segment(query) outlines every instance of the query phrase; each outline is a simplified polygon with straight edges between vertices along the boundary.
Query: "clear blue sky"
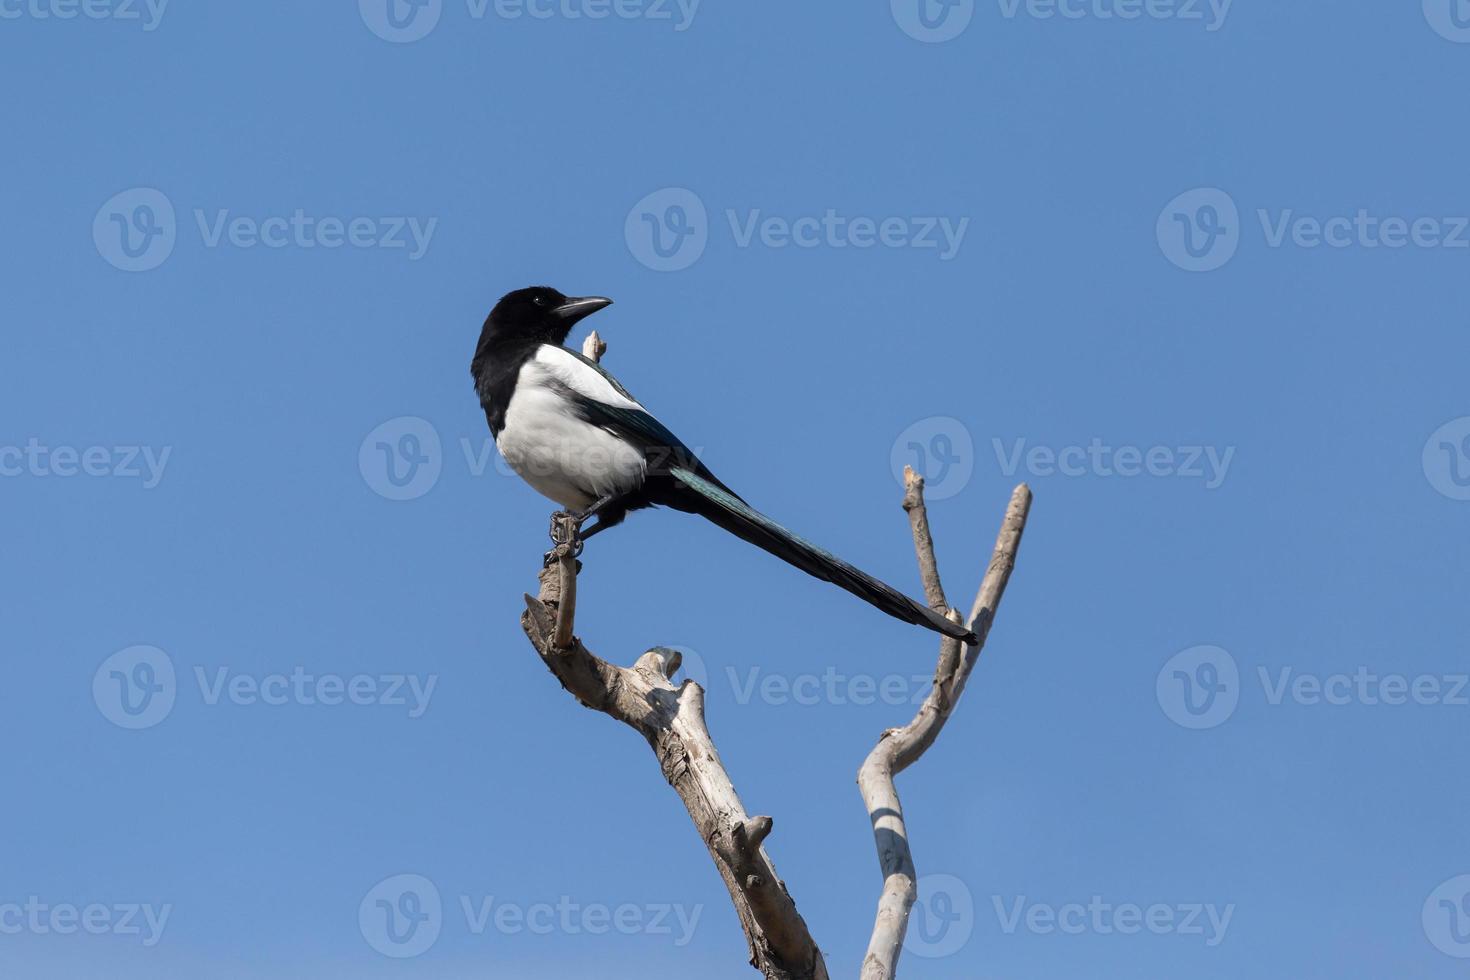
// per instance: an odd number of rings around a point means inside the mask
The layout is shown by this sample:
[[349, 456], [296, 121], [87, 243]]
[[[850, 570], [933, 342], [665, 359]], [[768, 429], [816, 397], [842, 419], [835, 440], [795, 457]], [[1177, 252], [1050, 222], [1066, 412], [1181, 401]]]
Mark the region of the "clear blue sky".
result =
[[[0, 974], [29, 978], [755, 977], [718, 876], [642, 741], [562, 693], [520, 634], [521, 592], [534, 589], [550, 505], [483, 456], [487, 432], [466, 371], [481, 319], [501, 292], [536, 282], [618, 301], [591, 321], [612, 345], [606, 364], [750, 502], [892, 583], [919, 592], [894, 467], [923, 458], [935, 484], [931, 516], [952, 601], [969, 606], [1011, 486], [1026, 478], [1037, 498], [1012, 589], [960, 710], [938, 746], [899, 782], [926, 887], [925, 935], [903, 973], [916, 979], [1463, 977], [1470, 950], [1467, 742], [1465, 607], [1470, 484], [1464, 97], [1470, 63], [1470, 10], [1429, 3], [1065, 3], [1066, 18], [1039, 3], [888, 4], [506, 2], [169, 4], [0, 0], [4, 351], [0, 406], [0, 634], [3, 638]], [[578, 628], [593, 650], [626, 663], [656, 643], [697, 651], [717, 742], [750, 811], [776, 817], [769, 849], [838, 976], [855, 976], [881, 882], [853, 774], [881, 729], [907, 720], [936, 644], [693, 518], [654, 511], [588, 545]]]

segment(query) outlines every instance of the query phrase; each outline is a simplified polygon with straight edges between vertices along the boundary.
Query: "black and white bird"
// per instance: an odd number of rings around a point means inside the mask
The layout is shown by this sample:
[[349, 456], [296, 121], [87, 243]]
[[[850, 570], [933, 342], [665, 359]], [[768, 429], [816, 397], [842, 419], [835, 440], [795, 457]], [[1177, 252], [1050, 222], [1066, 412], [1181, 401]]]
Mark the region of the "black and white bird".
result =
[[597, 524], [579, 534], [582, 541], [623, 521], [629, 511], [659, 505], [698, 515], [813, 576], [840, 586], [891, 616], [974, 644], [974, 633], [796, 535], [754, 510], [710, 471], [683, 442], [646, 410], [620, 383], [590, 359], [563, 346], [572, 326], [612, 302], [602, 297], [568, 297], [549, 287], [530, 287], [504, 295], [486, 319], [471, 366], [475, 386], [498, 449], [510, 466], [537, 491], [568, 509], [578, 522], [597, 516]]

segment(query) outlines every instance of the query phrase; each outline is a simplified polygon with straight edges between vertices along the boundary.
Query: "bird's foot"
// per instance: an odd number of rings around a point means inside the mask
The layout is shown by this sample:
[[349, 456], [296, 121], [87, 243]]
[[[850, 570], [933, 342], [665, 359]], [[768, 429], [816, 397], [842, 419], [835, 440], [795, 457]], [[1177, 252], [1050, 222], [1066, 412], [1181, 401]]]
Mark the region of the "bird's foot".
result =
[[576, 559], [580, 557], [583, 549], [583, 542], [579, 538], [570, 544], [561, 544], [543, 554], [543, 567], [548, 567], [558, 562], [564, 554]]
[[582, 524], [586, 518], [585, 514], [567, 511], [558, 511], [552, 514], [549, 534], [553, 545], [569, 545], [574, 543], [579, 539]]
[[549, 566], [565, 555], [574, 559], [580, 556], [583, 548], [583, 543], [580, 532], [585, 515], [566, 511], [558, 511], [552, 514], [549, 534], [554, 547], [544, 555], [544, 565]]

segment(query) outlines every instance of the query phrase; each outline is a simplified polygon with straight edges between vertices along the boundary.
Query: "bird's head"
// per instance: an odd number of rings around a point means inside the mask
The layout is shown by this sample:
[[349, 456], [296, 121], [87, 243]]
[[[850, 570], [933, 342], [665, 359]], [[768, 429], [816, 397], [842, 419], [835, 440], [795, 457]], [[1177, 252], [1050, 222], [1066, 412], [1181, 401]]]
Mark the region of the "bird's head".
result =
[[482, 336], [482, 343], [488, 340], [521, 340], [560, 345], [564, 342], [572, 327], [583, 318], [611, 304], [611, 299], [596, 296], [569, 297], [554, 288], [538, 286], [514, 290], [501, 298], [487, 318]]

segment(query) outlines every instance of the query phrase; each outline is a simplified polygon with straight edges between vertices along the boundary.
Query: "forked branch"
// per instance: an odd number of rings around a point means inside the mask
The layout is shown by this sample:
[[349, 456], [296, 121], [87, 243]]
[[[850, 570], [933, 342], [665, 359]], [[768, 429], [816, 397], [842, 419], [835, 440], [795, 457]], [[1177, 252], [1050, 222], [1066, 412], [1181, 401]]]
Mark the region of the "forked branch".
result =
[[[861, 980], [890, 980], [895, 976], [911, 909], [917, 896], [917, 881], [901, 805], [893, 777], [919, 759], [937, 738], [953, 712], [982, 649], [1012, 571], [1033, 496], [1024, 483], [1014, 490], [990, 562], [968, 620], [980, 644], [963, 648], [958, 640], [942, 637], [932, 689], [914, 717], [905, 727], [885, 731], [859, 771], [858, 781], [871, 821], [884, 882], [869, 947], [862, 966]], [[904, 508], [909, 514], [921, 574], [929, 603], [959, 622], [959, 614], [949, 608], [940, 584], [923, 496], [923, 478], [906, 467]]]
[[[539, 596], [527, 596], [521, 626], [548, 668], [583, 705], [611, 716], [639, 732], [652, 747], [664, 775], [683, 802], [726, 885], [746, 936], [752, 964], [771, 980], [828, 980], [824, 959], [763, 846], [772, 829], [772, 818], [747, 814], [717, 752], [706, 723], [704, 690], [690, 679], [674, 684], [681, 654], [668, 648], [652, 648], [626, 669], [598, 658], [574, 635], [578, 563], [574, 543], [558, 544], [540, 575]], [[862, 968], [863, 980], [892, 980], [916, 892], [916, 878], [893, 776], [923, 755], [945, 725], [977, 660], [981, 646], [963, 648], [957, 640], [943, 638], [932, 692], [907, 726], [885, 732], [858, 775], [875, 834], [884, 881], [874, 932]], [[1014, 564], [1032, 495], [1024, 484], [1014, 491], [993, 556], [968, 620], [982, 647]], [[909, 516], [927, 602], [959, 622], [959, 614], [948, 607], [940, 581], [924, 503], [922, 478], [906, 470], [904, 506]], [[594, 332], [584, 344], [584, 354], [598, 361], [607, 347]], [[559, 540], [573, 543], [576, 531], [565, 517], [557, 532]]]

